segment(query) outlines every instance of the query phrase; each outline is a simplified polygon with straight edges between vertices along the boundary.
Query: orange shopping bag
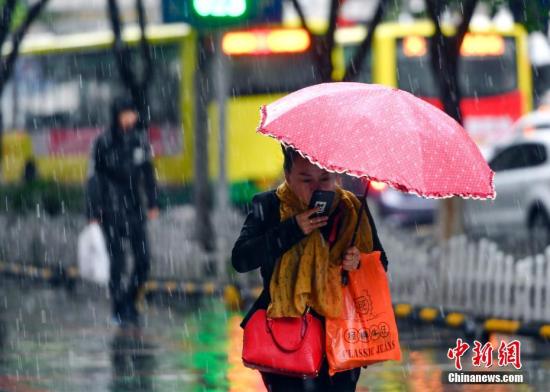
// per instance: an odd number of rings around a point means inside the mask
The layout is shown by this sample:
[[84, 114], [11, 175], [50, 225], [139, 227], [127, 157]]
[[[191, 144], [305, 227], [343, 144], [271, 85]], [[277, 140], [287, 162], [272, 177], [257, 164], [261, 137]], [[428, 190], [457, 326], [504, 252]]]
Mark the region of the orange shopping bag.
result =
[[341, 317], [336, 319], [326, 318], [326, 350], [329, 367], [329, 372], [331, 376], [335, 373], [388, 360], [401, 360], [401, 354], [397, 327], [393, 310], [387, 277], [380, 260], [380, 251], [367, 254], [361, 254], [361, 264], [359, 269], [349, 273], [349, 283], [343, 287], [344, 307]]

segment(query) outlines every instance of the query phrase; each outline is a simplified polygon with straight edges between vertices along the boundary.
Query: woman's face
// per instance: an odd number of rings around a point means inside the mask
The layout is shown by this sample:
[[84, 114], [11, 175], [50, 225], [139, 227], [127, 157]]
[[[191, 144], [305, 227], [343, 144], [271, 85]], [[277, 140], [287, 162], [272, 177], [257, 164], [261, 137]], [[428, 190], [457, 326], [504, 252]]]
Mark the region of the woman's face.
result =
[[291, 169], [289, 173], [285, 172], [285, 178], [290, 187], [293, 192], [304, 204], [308, 205], [312, 194], [316, 190], [334, 191], [336, 187], [337, 175], [321, 169], [300, 156], [299, 156], [294, 159]]

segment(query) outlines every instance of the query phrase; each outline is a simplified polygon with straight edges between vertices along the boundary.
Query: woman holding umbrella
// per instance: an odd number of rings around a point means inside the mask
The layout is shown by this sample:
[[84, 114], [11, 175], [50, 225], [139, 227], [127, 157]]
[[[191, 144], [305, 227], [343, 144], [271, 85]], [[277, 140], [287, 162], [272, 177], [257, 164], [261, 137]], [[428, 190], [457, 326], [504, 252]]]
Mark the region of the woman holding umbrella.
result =
[[[306, 160], [295, 150], [289, 147], [283, 147], [285, 181], [275, 190], [259, 194], [254, 197], [252, 209], [248, 215], [232, 253], [233, 267], [240, 272], [248, 272], [259, 267], [263, 280], [263, 291], [243, 321], [243, 327], [257, 309], [267, 309], [269, 317], [298, 317], [304, 313], [306, 307], [310, 307], [314, 316], [320, 318], [337, 316], [341, 307], [341, 270], [350, 271], [359, 267], [359, 254], [382, 249], [372, 218], [368, 212], [359, 214], [361, 203], [353, 194], [342, 189], [337, 185], [338, 175], [322, 169]], [[262, 372], [262, 377], [268, 391], [354, 391], [360, 372], [360, 368], [338, 373], [330, 378], [328, 374], [328, 367], [325, 361], [317, 378], [306, 379]], [[315, 217], [316, 208], [308, 208], [311, 196], [315, 190], [332, 191], [335, 196], [328, 216]], [[359, 222], [356, 246], [350, 246], [358, 218]], [[387, 260], [382, 252], [382, 264], [387, 268]]]
[[[342, 82], [321, 84], [299, 90], [263, 107], [259, 133], [272, 137], [293, 149], [284, 148], [285, 182], [273, 191], [254, 196], [252, 211], [247, 217], [232, 254], [233, 265], [238, 272], [245, 272], [260, 268], [265, 288], [242, 324], [256, 325], [255, 331], [271, 334], [277, 347], [287, 352], [289, 348], [275, 338], [274, 320], [309, 316], [308, 311], [321, 318], [338, 318], [342, 303], [342, 281], [339, 276], [359, 267], [360, 254], [382, 249], [372, 220], [364, 202], [337, 186], [336, 173], [346, 173], [355, 177], [384, 182], [396, 189], [424, 197], [441, 198], [456, 196], [464, 198], [493, 199], [495, 195], [492, 172], [475, 144], [461, 125], [436, 107], [403, 91], [378, 85]], [[340, 372], [330, 379], [325, 362], [316, 378], [305, 380], [262, 372], [264, 381], [269, 391], [354, 391], [360, 370], [356, 369]], [[335, 198], [328, 218], [313, 217], [316, 210], [307, 208], [314, 190], [335, 191]], [[298, 336], [304, 341], [304, 330], [313, 324], [310, 319], [299, 331], [286, 337]], [[388, 262], [382, 251], [380, 259], [385, 268]], [[261, 310], [268, 309], [265, 316]]]

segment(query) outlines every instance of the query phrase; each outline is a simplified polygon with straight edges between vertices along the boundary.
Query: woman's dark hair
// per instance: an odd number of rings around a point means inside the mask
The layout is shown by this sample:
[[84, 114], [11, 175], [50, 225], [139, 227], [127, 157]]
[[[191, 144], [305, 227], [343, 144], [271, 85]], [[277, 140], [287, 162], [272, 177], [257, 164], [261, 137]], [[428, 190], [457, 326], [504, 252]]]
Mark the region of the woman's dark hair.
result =
[[290, 173], [294, 161], [299, 155], [299, 154], [294, 148], [282, 145], [281, 146], [284, 158], [283, 166], [285, 173]]

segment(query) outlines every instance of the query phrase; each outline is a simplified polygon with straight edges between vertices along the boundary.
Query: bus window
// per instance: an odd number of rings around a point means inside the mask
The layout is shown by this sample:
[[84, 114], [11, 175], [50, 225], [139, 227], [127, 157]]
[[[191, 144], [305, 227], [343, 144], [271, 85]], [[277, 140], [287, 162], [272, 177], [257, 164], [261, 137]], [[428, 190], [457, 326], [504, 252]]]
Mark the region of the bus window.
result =
[[320, 80], [313, 62], [312, 53], [308, 52], [285, 54], [267, 54], [248, 56], [233, 56], [229, 58], [231, 71], [230, 94], [234, 96], [264, 94], [284, 93], [291, 92], [310, 85], [318, 83]]
[[[461, 58], [460, 83], [463, 93], [466, 97], [491, 96], [507, 93], [518, 89], [518, 82], [516, 56], [515, 42], [514, 38], [503, 38], [495, 35], [495, 38], [500, 38], [502, 43], [502, 51], [499, 53], [483, 55], [478, 54], [464, 55]], [[492, 48], [499, 48], [496, 45]]]
[[[35, 155], [81, 155], [88, 154], [91, 141], [105, 128], [111, 123], [110, 112], [110, 103], [114, 97], [124, 92], [113, 53], [110, 49], [27, 56], [23, 56], [19, 59], [18, 68], [25, 72], [26, 77], [20, 81], [17, 87], [18, 115], [14, 120], [13, 127], [24, 126], [32, 135]], [[156, 155], [169, 155], [178, 153], [181, 149], [180, 91], [181, 81], [180, 45], [165, 44], [151, 46], [154, 72], [153, 77], [149, 84], [150, 122], [149, 133]], [[133, 65], [139, 75], [142, 70], [141, 57], [137, 55], [137, 49], [132, 49]]]
[[223, 36], [222, 47], [228, 59], [228, 65], [230, 69], [230, 95], [235, 96], [286, 93], [317, 83], [320, 79], [315, 66], [310, 37], [304, 29], [289, 29], [275, 28], [273, 29], [257, 29], [229, 32]]
[[439, 93], [437, 90], [430, 60], [430, 54], [425, 50], [416, 53], [411, 51], [406, 44], [410, 42], [416, 42], [403, 39], [397, 39], [397, 75], [398, 87], [415, 95], [423, 97], [438, 97]]
[[[498, 52], [483, 55], [478, 51], [473, 51], [461, 57], [459, 67], [459, 85], [462, 96], [476, 98], [496, 95], [511, 92], [518, 89], [518, 85], [515, 43], [514, 38], [504, 38], [496, 36], [504, 41], [503, 50]], [[419, 46], [410, 42], [407, 37], [397, 40], [397, 69], [398, 87], [421, 97], [436, 98], [440, 95], [433, 75], [430, 55], [427, 50], [418, 50]], [[422, 40], [427, 40], [422, 37], [413, 37]]]

